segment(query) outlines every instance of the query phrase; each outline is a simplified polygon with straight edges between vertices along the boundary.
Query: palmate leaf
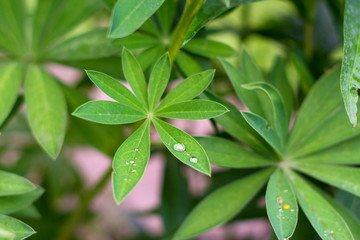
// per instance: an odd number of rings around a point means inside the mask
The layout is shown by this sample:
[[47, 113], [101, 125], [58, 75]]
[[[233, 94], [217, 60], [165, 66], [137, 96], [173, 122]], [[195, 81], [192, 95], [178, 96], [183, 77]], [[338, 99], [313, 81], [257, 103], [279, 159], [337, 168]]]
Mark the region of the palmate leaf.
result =
[[354, 237], [350, 231], [349, 228], [344, 220], [339, 214], [331, 205], [327, 200], [323, 198], [321, 194], [315, 189], [306, 181], [295, 173], [293, 172], [289, 172], [289, 177], [293, 186], [298, 201], [302, 209], [305, 213], [307, 217], [318, 234], [322, 239], [326, 240], [343, 239], [354, 240]]
[[194, 39], [188, 43], [182, 48], [192, 53], [205, 57], [228, 57], [232, 56], [236, 54], [235, 50], [223, 43], [211, 40], [203, 39]]
[[121, 104], [116, 102], [99, 100], [100, 101], [91, 101], [84, 104], [77, 108], [73, 113], [74, 116], [90, 121], [105, 124], [123, 124], [130, 123], [138, 121], [147, 117], [147, 115], [131, 108], [126, 105]]
[[187, 239], [198, 235], [208, 230], [229, 220], [242, 210], [246, 205], [256, 194], [263, 186], [270, 175], [273, 171], [273, 169], [268, 169], [235, 181], [217, 190], [209, 195], [197, 205], [187, 217], [176, 233], [174, 237], [175, 240]]
[[24, 178], [14, 174], [3, 171], [0, 171], [0, 197], [3, 196], [14, 195], [26, 193], [31, 191], [35, 189], [35, 187], [31, 182]]
[[196, 139], [203, 147], [207, 153], [209, 157], [211, 163], [218, 166], [236, 168], [245, 168], [260, 167], [269, 166], [274, 163], [260, 155], [254, 152], [248, 150], [244, 147], [231, 141], [222, 138], [214, 137], [197, 137]]
[[294, 232], [297, 223], [298, 215], [298, 208], [296, 199], [295, 194], [284, 173], [283, 170], [278, 169], [276, 172], [274, 172], [270, 178], [267, 188], [266, 195], [266, 207], [268, 216], [278, 238], [281, 240], [290, 238]]
[[160, 110], [155, 112], [154, 115], [156, 116], [175, 119], [195, 120], [199, 120], [213, 118], [223, 114], [229, 110], [222, 105], [213, 101], [205, 100], [189, 100], [191, 101], [186, 101], [178, 103], [173, 104], [163, 108]]
[[347, 113], [351, 123], [354, 127], [357, 123], [357, 108], [356, 104], [358, 101], [358, 94], [357, 92], [360, 87], [360, 2], [356, 0], [346, 0], [345, 3], [344, 26], [344, 55], [342, 64], [341, 79], [341, 89], [342, 95]]
[[113, 169], [114, 171], [112, 175], [113, 179], [113, 189], [115, 201], [119, 204], [130, 192], [137, 184], [141, 178], [144, 172], [150, 157], [150, 121], [146, 120], [130, 137], [126, 139], [116, 152], [113, 162]]
[[[171, 153], [182, 162], [200, 172], [210, 176], [211, 172], [209, 160], [207, 155], [205, 151], [199, 143], [192, 137], [188, 134], [177, 128], [157, 118], [153, 118], [152, 120], [155, 127], [162, 141]], [[178, 144], [184, 146], [184, 149], [176, 150], [176, 146], [174, 146]]]
[[6, 240], [21, 240], [26, 238], [34, 234], [35, 232], [31, 227], [20, 221], [14, 218], [8, 216], [2, 215], [0, 215], [0, 238]]
[[51, 157], [55, 159], [59, 153], [64, 140], [67, 116], [65, 99], [60, 87], [54, 78], [50, 75], [41, 66], [31, 65], [28, 69], [25, 81], [25, 97], [27, 109], [27, 115], [30, 127], [36, 139], [43, 148]]
[[114, 38], [119, 38], [127, 36], [134, 32], [163, 4], [164, 0], [134, 0], [130, 1], [124, 0], [118, 0], [113, 10], [112, 19], [111, 24], [109, 30], [109, 37]]
[[158, 10], [157, 13], [157, 17], [161, 26], [161, 28], [164, 33], [164, 35], [168, 35], [170, 31], [174, 21], [174, 17], [176, 13], [177, 7], [177, 1], [175, 0], [166, 0], [163, 4]]

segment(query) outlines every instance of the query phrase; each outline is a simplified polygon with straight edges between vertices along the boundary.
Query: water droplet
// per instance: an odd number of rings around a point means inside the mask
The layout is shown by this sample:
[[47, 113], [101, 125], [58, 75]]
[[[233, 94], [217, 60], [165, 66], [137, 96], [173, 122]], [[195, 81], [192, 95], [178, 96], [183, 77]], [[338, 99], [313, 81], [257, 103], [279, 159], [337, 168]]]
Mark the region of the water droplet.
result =
[[280, 207], [279, 212], [283, 212], [283, 211]]
[[135, 161], [130, 161], [130, 164], [133, 164], [134, 162]]
[[332, 234], [335, 232], [332, 230], [329, 232]]
[[127, 166], [129, 163], [130, 162], [126, 162]]
[[181, 152], [185, 151], [185, 145], [180, 143], [176, 143], [173, 148], [174, 148], [175, 151]]
[[283, 209], [287, 210], [291, 207], [290, 206], [289, 204], [285, 204], [283, 207]]
[[283, 203], [283, 199], [280, 195], [277, 199], [277, 203], [280, 205], [284, 204]]
[[294, 209], [289, 210], [292, 212], [294, 212]]
[[126, 179], [125, 177], [124, 181], [128, 181], [127, 177]]
[[185, 155], [190, 156], [190, 154], [188, 153]]
[[195, 163], [199, 162], [198, 161], [198, 159], [194, 157], [192, 157], [191, 159], [190, 157], [190, 162]]
[[135, 148], [135, 152], [138, 152], [140, 150], [137, 148]]
[[136, 170], [132, 170], [132, 172], [136, 172]]
[[133, 166], [136, 166], [136, 164], [133, 164]]

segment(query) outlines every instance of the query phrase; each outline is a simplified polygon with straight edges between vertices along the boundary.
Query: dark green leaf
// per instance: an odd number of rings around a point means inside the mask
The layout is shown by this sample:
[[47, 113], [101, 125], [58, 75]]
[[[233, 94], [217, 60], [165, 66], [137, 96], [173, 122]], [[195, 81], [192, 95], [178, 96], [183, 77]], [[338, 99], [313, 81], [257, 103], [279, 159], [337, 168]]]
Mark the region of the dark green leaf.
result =
[[25, 98], [26, 102], [28, 119], [32, 132], [39, 143], [50, 156], [55, 159], [58, 155], [61, 149], [65, 135], [67, 115], [65, 99], [60, 87], [54, 78], [46, 72], [46, 70], [39, 66], [31, 65], [28, 70], [25, 82]]
[[142, 69], [145, 70], [149, 68], [152, 65], [164, 54], [165, 50], [165, 48], [161, 45], [159, 45], [145, 50], [138, 55], [137, 58], [139, 62]]
[[313, 76], [308, 68], [308, 66], [304, 63], [302, 59], [300, 59], [297, 55], [293, 54], [291, 54], [291, 59], [299, 78], [300, 79], [298, 79], [303, 92], [306, 94], [310, 91], [311, 88], [315, 81]]
[[173, 24], [177, 8], [177, 0], [165, 0], [164, 4], [161, 6], [157, 12], [157, 17], [161, 26], [162, 32], [163, 30], [164, 35], [168, 35], [170, 31]]
[[120, 146], [116, 153], [114, 157], [113, 166], [114, 171], [112, 177], [113, 175], [113, 188], [115, 201], [119, 204], [130, 192], [137, 184], [141, 178], [144, 172], [150, 157], [150, 124], [149, 120], [146, 120], [130, 137], [126, 139], [124, 143]]
[[272, 169], [268, 169], [228, 184], [212, 193], [199, 203], [192, 211], [185, 220], [175, 235], [174, 239], [178, 240], [191, 238], [200, 234], [212, 228], [229, 220], [245, 207], [246, 205], [264, 185], [273, 170]]
[[24, 178], [14, 174], [3, 171], [0, 171], [0, 196], [14, 195], [21, 194], [31, 191], [35, 189], [35, 187], [31, 182]]
[[6, 240], [21, 240], [26, 238], [34, 234], [35, 232], [31, 227], [20, 221], [14, 218], [3, 215], [0, 215], [0, 238]]
[[188, 51], [195, 54], [206, 57], [229, 57], [235, 55], [236, 51], [229, 46], [223, 43], [211, 40], [203, 39], [193, 39], [184, 46], [183, 48]]
[[[173, 126], [157, 118], [153, 118], [153, 122], [158, 133], [162, 141], [172, 154], [182, 162], [200, 172], [210, 176], [211, 172], [209, 160], [207, 155], [205, 151], [199, 143], [192, 137], [188, 134]], [[176, 149], [176, 145], [181, 145], [185, 147], [182, 149]]]
[[223, 0], [224, 4], [228, 7], [230, 7], [231, 0]]
[[109, 31], [109, 37], [114, 38], [119, 38], [127, 36], [136, 31], [150, 16], [154, 14], [157, 9], [163, 4], [164, 0], [134, 0], [130, 1], [126, 0], [118, 0], [113, 10], [111, 25]]
[[121, 49], [123, 49], [123, 47], [125, 47], [129, 49], [136, 49], [147, 48], [155, 46], [160, 44], [160, 41], [152, 36], [147, 34], [141, 33], [137, 32], [139, 33], [134, 33], [129, 36], [122, 38], [117, 39], [112, 42], [112, 45]]
[[193, 59], [190, 55], [187, 54], [183, 51], [179, 51], [177, 55], [175, 60], [177, 64], [180, 69], [184, 74], [187, 77], [200, 72], [203, 71], [202, 67], [199, 65], [197, 61]]

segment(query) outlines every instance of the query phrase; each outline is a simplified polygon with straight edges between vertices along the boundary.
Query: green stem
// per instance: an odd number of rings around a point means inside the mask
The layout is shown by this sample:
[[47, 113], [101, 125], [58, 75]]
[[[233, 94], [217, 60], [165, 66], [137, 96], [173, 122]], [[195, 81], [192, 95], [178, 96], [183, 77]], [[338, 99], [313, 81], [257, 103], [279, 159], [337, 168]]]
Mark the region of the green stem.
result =
[[86, 191], [81, 195], [78, 203], [73, 212], [65, 222], [61, 229], [60, 228], [59, 234], [57, 238], [57, 240], [66, 240], [71, 239], [74, 231], [77, 225], [82, 219], [91, 202], [106, 185], [110, 178], [113, 171], [111, 166], [105, 173], [96, 185], [92, 188]]
[[313, 25], [310, 21], [310, 23], [305, 23], [305, 35], [304, 46], [304, 50], [306, 55], [309, 60], [312, 59], [313, 51]]
[[186, 3], [184, 11], [171, 39], [169, 47], [169, 54], [172, 62], [174, 61], [178, 52], [182, 45], [183, 44], [184, 38], [191, 23], [203, 4], [205, 0], [187, 0]]

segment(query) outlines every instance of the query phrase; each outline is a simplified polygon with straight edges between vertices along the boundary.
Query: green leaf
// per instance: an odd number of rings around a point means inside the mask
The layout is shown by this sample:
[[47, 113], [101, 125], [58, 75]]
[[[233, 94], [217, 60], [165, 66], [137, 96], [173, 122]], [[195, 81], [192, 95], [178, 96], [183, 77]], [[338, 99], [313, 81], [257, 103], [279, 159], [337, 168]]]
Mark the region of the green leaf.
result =
[[163, 99], [158, 108], [158, 111], [167, 106], [177, 103], [185, 101], [190, 100], [199, 95], [208, 87], [214, 76], [215, 70], [208, 70], [203, 72], [193, 75], [187, 78], [178, 85]]
[[241, 112], [244, 118], [250, 126], [252, 126], [254, 130], [258, 132], [276, 151], [281, 154], [282, 152], [282, 148], [281, 141], [279, 137], [272, 127], [270, 127], [267, 121], [259, 116], [249, 112]]
[[[182, 162], [200, 172], [210, 176], [211, 172], [209, 160], [207, 155], [205, 151], [199, 143], [192, 137], [188, 134], [177, 128], [157, 118], [153, 118], [153, 123], [162, 141], [172, 154]], [[175, 145], [177, 144], [183, 145], [185, 149], [181, 151], [175, 150]]]
[[193, 39], [182, 48], [192, 53], [205, 57], [228, 57], [232, 56], [236, 54], [235, 50], [233, 49], [229, 46], [223, 43], [211, 40], [203, 39]]
[[305, 163], [292, 162], [291, 164], [294, 168], [315, 178], [337, 187], [354, 194], [360, 197], [360, 169], [353, 167], [348, 167], [336, 165], [317, 164]]
[[246, 121], [243, 116], [240, 112], [235, 106], [228, 102], [216, 96], [209, 91], [205, 91], [204, 95], [207, 99], [218, 102], [226, 107], [230, 111], [214, 119], [224, 128], [224, 130], [232, 136], [248, 145], [258, 151], [264, 153], [271, 155], [271, 153], [267, 147], [266, 148], [267, 144], [264, 140]]
[[303, 61], [303, 60], [299, 58], [296, 54], [291, 54], [291, 60], [297, 72], [299, 79], [298, 79], [303, 92], [306, 94], [309, 92], [313, 85], [315, 81], [308, 67]]
[[360, 220], [360, 198], [346, 191], [344, 191], [340, 189], [339, 188], [336, 192], [334, 197], [336, 201], [337, 202], [342, 205], [346, 207], [347, 210], [353, 214], [356, 218], [356, 219]]
[[163, 94], [167, 86], [170, 77], [171, 71], [171, 65], [170, 58], [168, 53], [166, 53], [156, 62], [152, 70], [149, 81], [149, 100], [148, 98], [149, 106], [149, 110], [153, 110]]
[[195, 207], [185, 220], [176, 233], [174, 239], [178, 240], [191, 238], [200, 234], [212, 228], [229, 220], [242, 210], [263, 186], [273, 170], [271, 168], [230, 183], [210, 194]]
[[[127, 81], [130, 85], [133, 91], [137, 97], [140, 102], [147, 108], [147, 89], [144, 75], [141, 67], [139, 63], [135, 57], [130, 51], [125, 48], [124, 47], [122, 54], [122, 65], [124, 74]], [[118, 3], [121, 2], [120, 0]]]
[[145, 109], [136, 97], [132, 94], [130, 90], [125, 87], [121, 82], [103, 73], [95, 71], [87, 70], [86, 72], [91, 81], [98, 87], [107, 95], [115, 100], [136, 110], [141, 111], [145, 113]]
[[301, 107], [294, 125], [293, 130], [289, 139], [287, 152], [289, 153], [289, 158], [295, 158], [306, 155], [310, 153], [324, 149], [354, 137], [360, 134], [360, 126], [352, 129], [348, 121], [343, 104], [339, 88], [340, 73], [339, 68], [337, 68], [320, 79], [314, 86], [303, 103]]
[[214, 137], [197, 137], [196, 139], [203, 147], [207, 153], [212, 164], [223, 167], [236, 168], [247, 168], [260, 167], [272, 165], [272, 162], [260, 155], [247, 149], [244, 147], [231, 141], [222, 138]]
[[152, 65], [164, 54], [165, 50], [165, 48], [161, 45], [159, 45], [145, 50], [138, 55], [137, 58], [142, 69], [145, 70], [149, 68]]
[[35, 200], [41, 196], [44, 191], [42, 188], [38, 187], [34, 190], [20, 195], [4, 196], [0, 197], [0, 214], [8, 214], [16, 212], [31, 205]]
[[114, 38], [119, 38], [127, 36], [134, 32], [150, 17], [154, 14], [159, 7], [163, 4], [164, 0], [134, 0], [130, 1], [126, 0], [118, 0], [113, 10], [112, 19], [109, 31], [109, 37]]
[[188, 101], [177, 103], [164, 107], [160, 110], [155, 112], [155, 116], [177, 119], [195, 120], [199, 120], [213, 118], [221, 115], [227, 112], [229, 110], [222, 105], [213, 101], [205, 100], [192, 100]]
[[166, 0], [162, 6], [161, 6], [157, 12], [157, 17], [161, 26], [161, 28], [165, 36], [167, 36], [169, 33], [172, 27], [177, 8], [177, 1], [175, 0]]
[[102, 29], [99, 30], [94, 30], [78, 36], [76, 36], [53, 46], [48, 52], [45, 56], [49, 59], [61, 60], [68, 60], [89, 59], [102, 57], [106, 57], [114, 54], [120, 51], [110, 45], [110, 41], [106, 37], [106, 30]]
[[241, 86], [244, 88], [250, 90], [257, 89], [261, 90], [266, 93], [266, 94], [270, 100], [273, 108], [273, 113], [276, 132], [277, 132], [279, 136], [282, 143], [283, 145], [286, 141], [288, 132], [289, 124], [289, 120], [287, 117], [285, 109], [284, 101], [277, 89], [268, 83], [262, 82], [259, 82], [255, 83], [251, 83], [243, 85]]
[[11, 111], [16, 101], [20, 88], [22, 80], [22, 74], [23, 68], [21, 64], [15, 63], [6, 63], [0, 67], [0, 93], [1, 91], [0, 98], [0, 126]]
[[0, 227], [0, 235], [1, 239], [6, 240], [13, 240], [15, 236], [15, 234]]
[[339, 214], [320, 193], [313, 188], [309, 183], [293, 172], [288, 172], [289, 176], [293, 185], [293, 188], [296, 194], [299, 204], [314, 228], [321, 238], [325, 240], [344, 239], [355, 240], [347, 225], [343, 219]]
[[270, 178], [267, 188], [266, 195], [266, 206], [267, 212], [269, 219], [278, 238], [281, 240], [290, 238], [294, 232], [297, 223], [298, 215], [298, 207], [294, 191], [288, 181], [282, 170], [279, 169], [275, 172], [274, 172]]
[[31, 182], [24, 178], [14, 174], [3, 171], [0, 171], [0, 196], [14, 195], [21, 194], [31, 191], [35, 189], [35, 187]]
[[292, 87], [291, 87], [286, 74], [286, 66], [284, 61], [282, 58], [278, 57], [274, 63], [269, 75], [269, 79], [270, 83], [276, 87], [279, 91], [283, 97], [287, 115], [289, 120], [295, 107], [295, 100], [294, 93]]
[[27, 115], [31, 130], [36, 139], [46, 152], [54, 159], [58, 156], [64, 139], [66, 127], [67, 115], [65, 99], [60, 87], [54, 78], [46, 72], [46, 70], [39, 66], [31, 65], [28, 70], [25, 82], [25, 97], [27, 109]]
[[150, 124], [149, 120], [147, 120], [128, 138], [127, 138], [117, 151], [114, 157], [113, 164], [113, 169], [114, 171], [112, 175], [113, 179], [113, 188], [115, 201], [119, 204], [130, 192], [137, 184], [140, 180], [144, 172], [150, 157]]
[[135, 122], [140, 120], [146, 118], [146, 114], [142, 113], [131, 108], [126, 105], [121, 104], [116, 102], [99, 100], [101, 101], [91, 101], [84, 104], [77, 108], [73, 113], [74, 116], [90, 121], [105, 124], [123, 124]]
[[[3, 239], [4, 231], [8, 233], [11, 233], [10, 238], [6, 238], [5, 239], [14, 240], [21, 240], [26, 238], [36, 233], [31, 227], [20, 221], [14, 218], [3, 215], [0, 215], [0, 238]], [[10, 235], [9, 234], [5, 234], [6, 237]]]
[[345, 0], [344, 27], [344, 55], [342, 64], [341, 79], [341, 91], [347, 113], [350, 121], [354, 127], [357, 123], [357, 107], [356, 105], [358, 101], [358, 90], [360, 87], [360, 2], [356, 0]]
[[155, 46], [160, 44], [160, 41], [152, 36], [151, 35], [137, 32], [138, 33], [134, 33], [129, 36], [122, 38], [120, 38], [113, 40], [112, 45], [117, 48], [122, 49], [125, 47], [132, 50], [135, 49], [147, 48]]
[[230, 7], [231, 0], [223, 0], [224, 4], [228, 7]]
[[200, 9], [199, 11], [193, 20], [185, 36], [184, 41], [185, 42], [187, 42], [194, 37], [196, 33], [208, 23], [214, 19], [218, 17], [224, 13], [229, 9], [227, 8], [233, 8], [238, 6], [247, 4], [259, 1], [262, 1], [260, 0], [232, 0], [229, 6], [224, 5], [224, 0], [213, 0], [211, 1], [206, 1]]
[[203, 71], [202, 67], [200, 66], [196, 60], [189, 55], [187, 54], [183, 51], [179, 51], [176, 56], [176, 60], [175, 58], [176, 63], [180, 69], [184, 74], [187, 77], [200, 72]]

